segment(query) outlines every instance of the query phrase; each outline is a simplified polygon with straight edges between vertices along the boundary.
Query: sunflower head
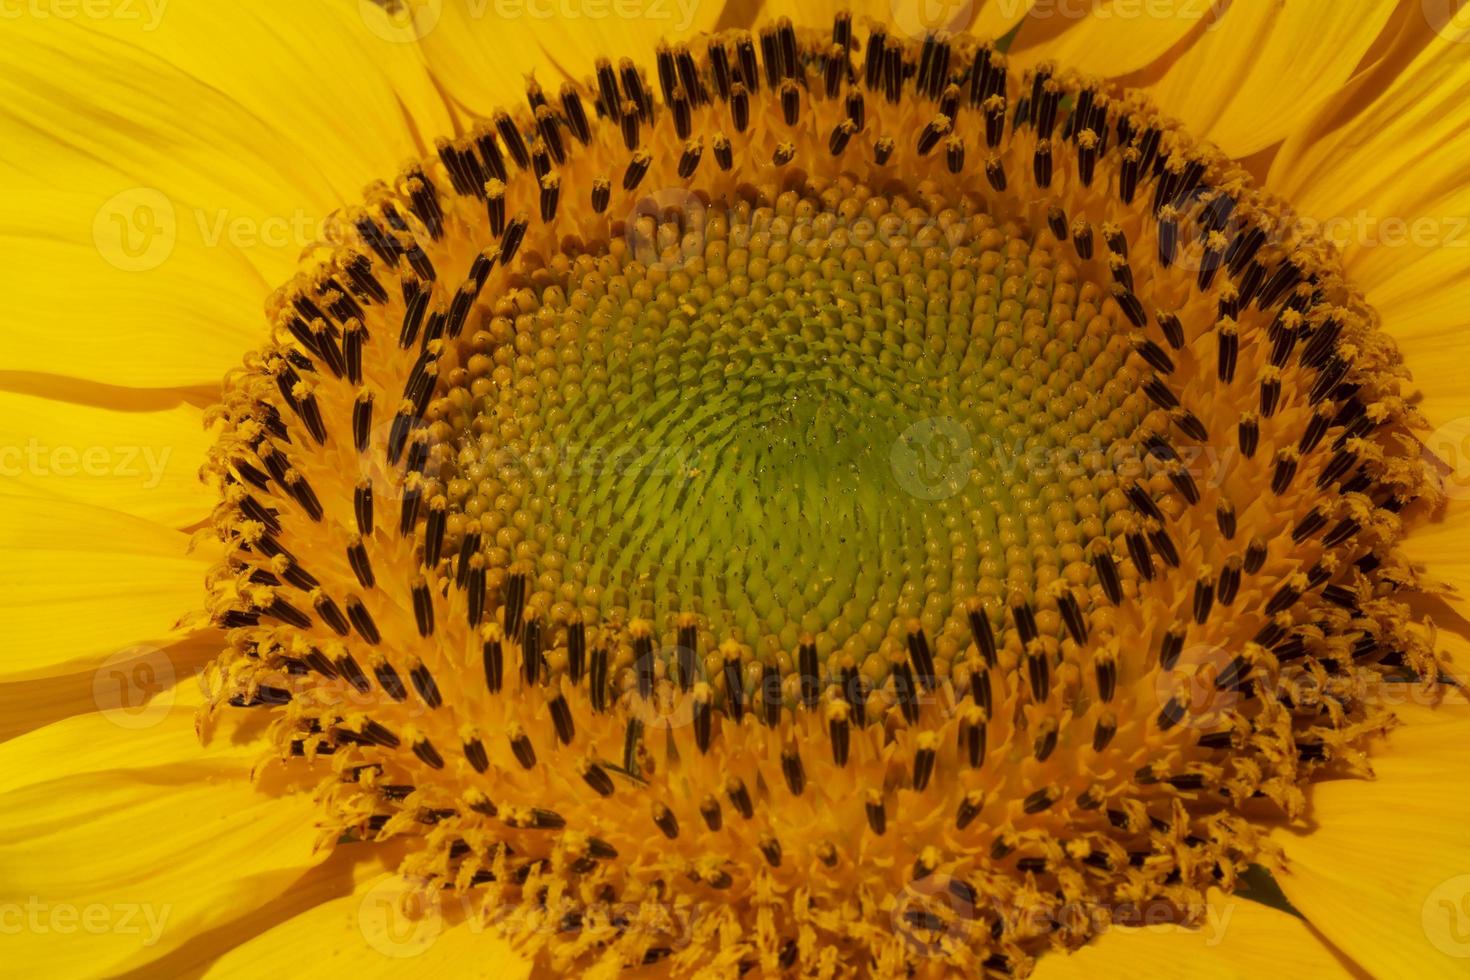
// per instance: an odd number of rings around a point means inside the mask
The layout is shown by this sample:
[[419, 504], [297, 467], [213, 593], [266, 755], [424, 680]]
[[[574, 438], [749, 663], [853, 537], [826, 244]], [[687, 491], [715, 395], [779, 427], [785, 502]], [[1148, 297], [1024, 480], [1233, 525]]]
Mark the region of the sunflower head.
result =
[[[1425, 614], [1441, 588], [1413, 560], [1409, 532], [1444, 506], [1399, 351], [1340, 252], [1241, 164], [1140, 93], [1097, 78], [1092, 54], [1063, 42], [1049, 61], [936, 23], [861, 23], [842, 11], [818, 27], [780, 17], [605, 57], [524, 83], [524, 100], [418, 141], [421, 153], [340, 210], [266, 302], [265, 341], [230, 372], [210, 423], [207, 621], [224, 648], [206, 672], [201, 731], [229, 725], [270, 796], [311, 797], [301, 822], [327, 851], [387, 859], [427, 908], [450, 896], [476, 933], [491, 926], [531, 962], [559, 972], [713, 975], [1029, 976], [1123, 926], [1205, 926], [1224, 893], [1262, 894], [1283, 865], [1281, 828], [1323, 821], [1333, 784], [1375, 772], [1370, 750], [1393, 727], [1390, 690], [1442, 691], [1455, 670]], [[367, 3], [368, 30], [431, 60], [442, 4]]]
[[1280, 207], [1226, 159], [1133, 97], [1054, 64], [1015, 74], [993, 45], [940, 34], [913, 41], [839, 17], [828, 31], [798, 30], [790, 22], [657, 48], [653, 81], [628, 59], [502, 112], [379, 187], [351, 215], [354, 240], [317, 251], [271, 302], [275, 339], [232, 377], [212, 469], [227, 492], [215, 523], [230, 553], [210, 601], [232, 644], [217, 670], [230, 703], [271, 708], [278, 751], [324, 771], [324, 817], [348, 837], [411, 837], [406, 870], [504, 907], [537, 908], [555, 928], [508, 918], [516, 939], [556, 963], [818, 970], [846, 960], [883, 974], [922, 966], [1024, 973], [1045, 949], [1086, 943], [1099, 923], [1066, 910], [1164, 902], [1186, 920], [1266, 854], [1254, 815], [1303, 810], [1302, 784], [1323, 766], [1359, 764], [1358, 740], [1384, 723], [1362, 691], [1400, 664], [1433, 675], [1434, 654], [1400, 627], [1413, 577], [1396, 551], [1402, 507], [1430, 492], [1405, 436], [1415, 419], [1399, 392], [1398, 355], [1322, 242], [1279, 232]]

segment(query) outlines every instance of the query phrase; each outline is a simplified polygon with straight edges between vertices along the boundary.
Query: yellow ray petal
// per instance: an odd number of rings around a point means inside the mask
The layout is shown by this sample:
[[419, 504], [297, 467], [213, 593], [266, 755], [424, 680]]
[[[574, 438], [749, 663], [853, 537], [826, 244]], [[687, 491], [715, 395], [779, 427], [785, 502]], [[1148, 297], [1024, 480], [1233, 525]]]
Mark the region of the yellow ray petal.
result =
[[158, 646], [187, 634], [190, 627], [180, 621], [202, 605], [203, 577], [213, 559], [207, 548], [190, 554], [188, 535], [103, 508], [33, 497], [0, 496], [0, 555], [0, 631], [9, 641], [0, 679], [14, 681], [130, 662], [155, 651]]
[[133, 656], [121, 658], [103, 668], [94, 667], [26, 680], [0, 683], [0, 742], [77, 715], [102, 711], [123, 724], [146, 724], [168, 707], [166, 693], [183, 690], [164, 686], [169, 678], [180, 680], [197, 676], [218, 656], [224, 644], [222, 634], [208, 631], [166, 646], [139, 648]]
[[1305, 0], [1289, 3], [1235, 3], [1150, 85], [1151, 93], [1164, 110], [1183, 120], [1196, 134], [1212, 140], [1233, 156], [1244, 157], [1272, 145], [1298, 130], [1317, 108], [1342, 88], [1381, 33], [1395, 9], [1395, 0], [1367, 0], [1346, 6], [1335, 0]]
[[1105, 78], [1131, 75], [1147, 67], [1186, 41], [1194, 40], [1215, 27], [1225, 13], [1206, 0], [1151, 0], [1147, 4], [1136, 0], [1039, 0], [1024, 20], [1008, 52], [1013, 63], [1025, 68], [1046, 60]]
[[1342, 960], [1302, 919], [1253, 901], [1212, 891], [1204, 924], [1198, 930], [1169, 925], [1112, 928], [1089, 945], [1070, 955], [1044, 955], [1032, 977], [1038, 980], [1095, 980], [1099, 977], [1145, 976], [1179, 980], [1203, 978], [1231, 980], [1255, 976], [1287, 976], [1321, 978], [1353, 976]]
[[[195, 934], [178, 947], [141, 970], [125, 975], [130, 977], [165, 976], [200, 977], [224, 953], [267, 934], [324, 903], [351, 895], [399, 864], [405, 849], [392, 842], [378, 843], [354, 842], [334, 848], [330, 855], [285, 887], [275, 899], [250, 910], [218, 928]], [[331, 950], [317, 950], [311, 959], [331, 956]], [[292, 972], [299, 972], [302, 959], [299, 951]]]
[[[196, 212], [170, 193], [122, 174], [78, 174], [78, 187], [57, 191], [31, 188], [9, 195], [0, 223], [0, 247], [5, 255], [8, 295], [0, 337], [0, 359], [7, 374], [0, 384], [17, 387], [11, 372], [34, 372], [29, 385], [56, 383], [47, 376], [75, 377], [106, 385], [129, 387], [179, 387], [201, 385], [217, 390], [224, 372], [239, 364], [243, 352], [265, 339], [264, 301], [270, 289], [266, 279], [223, 234], [212, 242], [199, 234], [196, 214], [234, 210], [228, 203]], [[31, 149], [32, 160], [57, 166], [53, 150]], [[126, 404], [127, 391], [103, 391], [115, 404]]]
[[138, 18], [20, 18], [7, 21], [7, 56], [0, 68], [0, 124], [8, 149], [4, 175], [11, 200], [2, 227], [9, 289], [3, 347], [5, 369], [74, 376], [126, 386], [216, 384], [259, 328], [260, 309], [270, 288], [291, 274], [301, 249], [332, 230], [331, 216], [373, 179], [392, 176], [405, 158], [431, 150], [432, 137], [453, 123], [413, 44], [395, 44], [374, 34], [354, 3], [272, 1], [246, 5], [169, 5], [165, 16], [139, 21], [164, 5], [137, 4]]
[[1394, 709], [1407, 723], [1389, 734], [1374, 754], [1375, 781], [1338, 779], [1315, 786], [1310, 795], [1312, 827], [1272, 834], [1284, 849], [1289, 868], [1278, 879], [1287, 897], [1330, 941], [1374, 976], [1413, 977], [1464, 976], [1470, 961], [1470, 839], [1464, 832], [1470, 821], [1470, 796], [1463, 790], [1470, 775], [1470, 708], [1460, 704], [1433, 709], [1407, 703]]
[[[1462, 366], [1466, 348], [1464, 326], [1456, 319], [1458, 312], [1447, 311], [1437, 328], [1431, 327], [1408, 335], [1403, 328], [1404, 318], [1385, 319], [1385, 328], [1395, 335], [1411, 377], [1405, 387], [1406, 393], [1418, 398], [1416, 406], [1437, 431], [1437, 438], [1425, 439], [1441, 448], [1447, 443], [1470, 452], [1470, 442], [1462, 442], [1470, 433], [1470, 391], [1465, 386]], [[1457, 464], [1460, 474], [1470, 480], [1470, 462], [1462, 457]], [[1396, 315], [1403, 308], [1395, 301], [1389, 301]], [[1436, 294], [1453, 293], [1453, 289], [1435, 288]]]
[[1432, 645], [1449, 659], [1444, 669], [1462, 685], [1470, 684], [1470, 556], [1466, 555], [1465, 541], [1470, 534], [1470, 461], [1463, 455], [1470, 447], [1470, 427], [1459, 431], [1460, 445], [1446, 445], [1433, 436], [1425, 444], [1443, 465], [1435, 465], [1450, 499], [1443, 514], [1435, 522], [1416, 526], [1401, 544], [1407, 559], [1424, 566], [1424, 575], [1431, 582], [1445, 586], [1450, 590], [1439, 597], [1445, 607], [1441, 609], [1430, 608], [1428, 615], [1434, 626]]
[[[214, 738], [208, 747], [200, 744], [195, 715], [206, 697], [196, 676], [180, 677], [161, 691], [157, 699], [160, 707], [136, 725], [106, 711], [97, 710], [40, 727], [6, 743], [7, 761], [32, 760], [26, 767], [9, 766], [0, 776], [0, 794], [8, 794], [55, 782], [84, 779], [105, 772], [139, 772], [157, 768], [169, 785], [183, 785], [203, 771], [197, 767], [202, 763], [216, 775], [233, 767], [248, 766], [260, 756], [262, 746], [244, 738], [233, 745], [230, 738]], [[25, 825], [45, 829], [37, 813], [25, 819], [36, 821]]]
[[[467, 921], [457, 900], [432, 894], [423, 905], [413, 883], [390, 873], [366, 880], [354, 893], [329, 899], [225, 953], [203, 975], [214, 980], [289, 974], [309, 958], [326, 975], [360, 978], [445, 975], [513, 980], [530, 976], [530, 966], [496, 936], [492, 928]], [[413, 915], [405, 914], [404, 908], [415, 910]]]
[[[257, 749], [247, 744], [201, 749], [193, 731], [193, 709], [181, 702], [148, 729], [122, 728], [101, 713], [72, 718], [0, 745], [0, 905], [7, 912], [6, 965], [17, 974], [54, 977], [109, 975], [154, 961], [189, 938], [270, 901], [324, 855], [315, 852], [314, 805], [308, 795], [273, 796], [253, 788], [247, 772]], [[23, 928], [9, 929], [19, 917]]]
[[[1464, 498], [1470, 494], [1470, 488], [1456, 484], [1449, 488], [1455, 495], [1442, 518], [1434, 522], [1416, 526], [1403, 543], [1404, 554], [1412, 561], [1424, 564], [1431, 579], [1451, 583], [1459, 592], [1458, 599], [1464, 609], [1470, 612], [1470, 606], [1463, 605], [1470, 600], [1470, 550], [1465, 546], [1470, 534], [1470, 501]], [[1430, 442], [1429, 449], [1437, 454], [1446, 455], [1442, 446], [1437, 446]], [[1463, 461], [1456, 460], [1458, 473], [1464, 473]]]
[[[1461, 20], [1425, 41], [1420, 32], [1408, 31], [1375, 67], [1286, 139], [1272, 165], [1267, 182], [1314, 219], [1329, 223], [1325, 231], [1342, 244], [1347, 268], [1383, 316], [1385, 327], [1399, 339], [1441, 337], [1451, 345], [1462, 338], [1467, 319], [1461, 294], [1470, 272], [1470, 191], [1454, 158], [1470, 127], [1470, 107], [1460, 95], [1470, 83], [1470, 60], [1465, 57], [1470, 36], [1470, 21]], [[1414, 348], [1407, 346], [1409, 365], [1415, 367]]]
[[687, 38], [714, 28], [723, 4], [686, 0], [618, 0], [614, 3], [583, 0], [449, 0], [426, 4], [417, 26], [406, 33], [422, 35], [419, 44], [434, 76], [449, 99], [472, 115], [485, 117], [502, 107], [516, 109], [525, 106], [525, 78], [532, 73], [553, 100], [564, 80], [580, 81], [592, 77], [596, 57], [630, 57], [640, 64], [652, 64], [655, 46], [661, 37]]
[[[123, 18], [18, 18], [7, 32], [10, 53], [2, 78], [12, 99], [6, 110], [24, 138], [96, 157], [76, 164], [109, 166], [145, 181], [162, 182], [178, 192], [218, 188], [260, 191], [282, 216], [291, 208], [352, 201], [365, 183], [394, 171], [407, 154], [431, 151], [433, 134], [449, 130], [452, 121], [415, 45], [376, 29], [371, 3], [338, 3], [325, 0], [265, 0], [247, 5], [172, 5], [150, 25]], [[199, 203], [226, 206], [234, 199], [212, 201], [207, 193]], [[41, 79], [47, 83], [27, 92], [24, 84]], [[209, 158], [211, 167], [189, 166]]]
[[[1437, 628], [1434, 642], [1437, 649], [1448, 657], [1448, 661], [1444, 669], [1463, 689], [1470, 689], [1470, 639], [1463, 623], [1447, 624]], [[1465, 604], [1462, 600], [1459, 604], [1462, 610]]]
[[56, 401], [41, 396], [0, 393], [0, 491], [58, 497], [117, 510], [172, 527], [188, 527], [206, 519], [217, 497], [200, 482], [198, 472], [211, 440], [202, 423], [202, 411], [187, 404], [157, 411], [117, 411]]

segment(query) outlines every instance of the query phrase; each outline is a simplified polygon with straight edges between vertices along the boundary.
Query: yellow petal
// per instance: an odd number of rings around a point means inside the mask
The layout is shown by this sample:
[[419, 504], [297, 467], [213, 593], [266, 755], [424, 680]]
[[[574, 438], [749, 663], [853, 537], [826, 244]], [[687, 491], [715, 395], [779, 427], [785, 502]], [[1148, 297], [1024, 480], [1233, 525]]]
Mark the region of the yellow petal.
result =
[[[1463, 689], [1470, 689], [1470, 639], [1464, 620], [1453, 623], [1440, 624], [1436, 631], [1434, 643], [1437, 650], [1446, 655], [1448, 661], [1443, 668]], [[1462, 595], [1457, 604], [1462, 611], [1466, 604]]]
[[530, 975], [532, 965], [518, 956], [491, 928], [465, 916], [458, 900], [438, 891], [420, 892], [414, 883], [393, 873], [369, 879], [353, 894], [332, 898], [257, 936], [223, 955], [203, 975], [213, 980], [294, 974], [303, 962], [312, 962], [323, 975], [361, 978], [441, 975], [516, 980]]
[[[1403, 341], [1434, 337], [1439, 353], [1463, 350], [1465, 318], [1462, 293], [1470, 274], [1470, 189], [1456, 160], [1458, 147], [1470, 126], [1470, 104], [1461, 96], [1470, 82], [1470, 20], [1425, 40], [1412, 30], [1353, 85], [1306, 122], [1281, 147], [1268, 176], [1269, 186], [1291, 199], [1302, 212], [1327, 225], [1323, 231], [1342, 244], [1347, 269], [1381, 313], [1387, 330]], [[1411, 370], [1430, 364], [1434, 351], [1416, 360], [1413, 346], [1405, 344]]]
[[190, 626], [180, 621], [202, 606], [203, 578], [213, 558], [204, 550], [190, 554], [188, 535], [107, 509], [43, 498], [0, 496], [0, 628], [9, 643], [0, 678], [12, 681], [119, 665], [156, 652], [158, 646], [188, 634]]
[[1373, 755], [1376, 780], [1334, 780], [1314, 786], [1310, 794], [1312, 827], [1272, 833], [1285, 852], [1288, 868], [1278, 879], [1289, 900], [1336, 946], [1375, 977], [1463, 977], [1470, 966], [1470, 835], [1470, 797], [1464, 790], [1470, 775], [1470, 709], [1461, 704], [1432, 709], [1404, 703], [1394, 709], [1407, 723], [1389, 734]]
[[[1404, 553], [1411, 561], [1424, 564], [1429, 579], [1450, 583], [1458, 592], [1452, 599], [1466, 613], [1470, 613], [1470, 554], [1465, 545], [1470, 532], [1470, 487], [1455, 481], [1446, 487], [1452, 498], [1443, 516], [1435, 522], [1416, 526], [1403, 542]], [[1438, 446], [1431, 440], [1426, 447], [1441, 458], [1449, 456], [1446, 465], [1456, 467], [1456, 476], [1466, 473], [1464, 463], [1455, 452], [1459, 447]]]
[[591, 79], [596, 57], [608, 56], [615, 65], [623, 56], [645, 65], [653, 63], [655, 46], [661, 38], [687, 38], [715, 27], [723, 5], [692, 0], [611, 0], [604, 2], [541, 0], [450, 0], [426, 4], [414, 27], [404, 27], [405, 36], [419, 35], [425, 60], [448, 99], [474, 116], [487, 117], [500, 108], [518, 109], [526, 104], [525, 78], [532, 74], [554, 102], [563, 81]]
[[1401, 546], [1407, 559], [1424, 566], [1424, 575], [1435, 584], [1447, 586], [1451, 590], [1437, 597], [1444, 607], [1427, 609], [1436, 627], [1433, 643], [1450, 658], [1446, 668], [1461, 684], [1470, 684], [1470, 557], [1466, 556], [1465, 542], [1470, 530], [1470, 397], [1463, 391], [1462, 342], [1448, 329], [1443, 334], [1416, 337], [1402, 341], [1414, 370], [1414, 381], [1424, 396], [1419, 406], [1435, 428], [1431, 433], [1422, 434], [1425, 464], [1447, 498], [1444, 510], [1431, 522], [1414, 523]]
[[269, 1], [249, 4], [181, 5], [135, 4], [135, 18], [23, 17], [6, 21], [7, 56], [0, 65], [0, 126], [12, 164], [4, 169], [8, 199], [3, 231], [7, 265], [7, 329], [0, 333], [5, 369], [71, 376], [125, 386], [216, 384], [251, 339], [264, 335], [259, 313], [268, 290], [291, 274], [301, 249], [330, 231], [333, 211], [358, 199], [365, 183], [395, 174], [404, 158], [432, 151], [432, 135], [452, 128], [451, 118], [414, 44], [393, 43], [373, 33], [358, 9], [372, 4]]
[[[1038, 6], [1038, 0], [978, 0], [970, 5], [973, 12], [966, 29], [975, 36], [982, 39], [1001, 38], [1008, 34], [1029, 14]], [[953, 6], [936, 0], [909, 0], [913, 3], [924, 2], [927, 8]]]
[[[408, 154], [432, 151], [432, 135], [449, 129], [452, 121], [415, 45], [377, 31], [370, 3], [281, 0], [234, 5], [172, 5], [152, 23], [140, 25], [125, 18], [15, 18], [7, 31], [8, 57], [0, 80], [10, 97], [5, 110], [26, 145], [65, 151], [64, 167], [109, 167], [147, 182], [156, 182], [202, 206], [227, 208], [237, 201], [189, 191], [257, 191], [272, 215], [290, 217], [294, 210], [355, 199], [364, 183], [393, 173]], [[67, 186], [62, 174], [39, 172], [44, 185]]]
[[[372, 843], [354, 842], [335, 847], [331, 854], [283, 888], [275, 898], [243, 913], [222, 927], [187, 938], [180, 946], [148, 967], [145, 972], [155, 975], [200, 977], [224, 953], [249, 944], [325, 903], [354, 894], [401, 863], [405, 849], [397, 842]], [[295, 950], [296, 959], [287, 975], [299, 974], [301, 963], [307, 959], [300, 950]], [[332, 956], [330, 950], [319, 948], [308, 957], [312, 962]]]
[[1013, 63], [1025, 68], [1046, 60], [1102, 77], [1120, 77], [1140, 71], [1175, 49], [1195, 40], [1214, 27], [1224, 15], [1211, 3], [1193, 0], [1038, 0], [1024, 20], [1008, 52]]
[[1150, 87], [1151, 94], [1165, 111], [1184, 121], [1195, 134], [1212, 140], [1233, 157], [1245, 157], [1298, 131], [1315, 110], [1343, 87], [1379, 36], [1395, 9], [1395, 0], [1364, 0], [1347, 5], [1334, 0], [1294, 0], [1290, 3], [1233, 3]]
[[[1456, 468], [1462, 489], [1457, 495], [1463, 500], [1470, 495], [1470, 463], [1463, 454], [1470, 451], [1470, 394], [1464, 383], [1463, 360], [1466, 350], [1466, 337], [1457, 313], [1447, 313], [1436, 328], [1427, 326], [1410, 334], [1400, 326], [1414, 319], [1391, 319], [1385, 314], [1385, 329], [1395, 335], [1411, 378], [1405, 387], [1406, 394], [1416, 397], [1416, 405], [1435, 430], [1434, 436], [1425, 438], [1426, 445], [1433, 445], [1437, 455], [1457, 446], [1460, 454], [1457, 459], [1440, 458]], [[1438, 287], [1435, 294], [1449, 293], [1455, 290]], [[1402, 310], [1401, 306], [1393, 305], [1391, 309]]]
[[[125, 388], [201, 386], [201, 390], [216, 391], [225, 372], [240, 363], [243, 353], [265, 340], [264, 301], [271, 286], [240, 249], [229, 245], [223, 232], [213, 244], [200, 238], [195, 211], [160, 180], [144, 186], [124, 174], [78, 174], [78, 187], [61, 191], [30, 188], [9, 194], [0, 223], [0, 246], [6, 258], [7, 313], [0, 339], [1, 385], [45, 390], [64, 378], [80, 378], [95, 383], [85, 394], [101, 404], [125, 404], [132, 396]], [[33, 159], [57, 166], [56, 150], [32, 148]], [[275, 270], [285, 276], [288, 267], [282, 261]]]
[[102, 664], [27, 680], [0, 682], [0, 742], [75, 716], [101, 711], [123, 727], [146, 727], [173, 704], [171, 698], [184, 688], [167, 686], [174, 681], [198, 676], [220, 653], [224, 645], [222, 634], [208, 631], [165, 646], [138, 646]]
[[122, 728], [100, 713], [70, 719], [0, 744], [0, 907], [6, 916], [6, 969], [21, 975], [56, 977], [110, 975], [153, 962], [190, 939], [270, 901], [324, 855], [315, 852], [314, 804], [307, 795], [275, 796], [252, 787], [247, 772], [257, 750], [248, 744], [200, 748], [193, 729], [193, 709], [181, 702], [149, 728]]
[[202, 411], [192, 406], [175, 404], [149, 411], [142, 403], [137, 411], [118, 411], [60, 401], [38, 395], [0, 394], [0, 488], [106, 507], [172, 527], [190, 527], [207, 518], [216, 496], [200, 482], [198, 473], [211, 439], [202, 424]]
[[1320, 978], [1353, 976], [1339, 957], [1302, 919], [1247, 899], [1212, 891], [1209, 896], [1204, 924], [1196, 930], [1167, 924], [1132, 928], [1115, 927], [1072, 955], [1048, 954], [1041, 958], [1033, 975], [1036, 980], [1093, 980], [1100, 977], [1145, 976], [1173, 980], [1212, 978], [1231, 980], [1256, 976], [1276, 976]]

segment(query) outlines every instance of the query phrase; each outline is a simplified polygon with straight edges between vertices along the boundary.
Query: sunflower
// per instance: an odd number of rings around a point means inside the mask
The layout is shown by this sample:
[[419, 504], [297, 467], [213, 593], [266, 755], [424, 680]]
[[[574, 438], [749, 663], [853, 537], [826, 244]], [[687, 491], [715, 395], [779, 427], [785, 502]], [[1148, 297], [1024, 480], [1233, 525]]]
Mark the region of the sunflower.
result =
[[342, 974], [839, 975], [1458, 975], [1470, 961], [1470, 774], [1463, 501], [1470, 496], [1470, 401], [1461, 382], [1470, 195], [1460, 152], [1470, 123], [1470, 18], [1451, 0], [910, 2], [843, 7], [660, 0], [325, 0], [224, 5], [39, 0], [8, 6], [2, 85], [8, 302], [0, 384], [6, 597], [0, 780], [0, 932], [15, 976]]

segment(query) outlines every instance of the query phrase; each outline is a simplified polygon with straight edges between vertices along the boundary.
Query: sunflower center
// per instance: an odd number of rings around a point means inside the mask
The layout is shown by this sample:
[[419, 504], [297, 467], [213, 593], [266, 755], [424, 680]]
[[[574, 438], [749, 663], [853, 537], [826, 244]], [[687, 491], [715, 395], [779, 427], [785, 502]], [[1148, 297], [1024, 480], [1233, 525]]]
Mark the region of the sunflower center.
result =
[[1080, 945], [1124, 908], [1160, 902], [1186, 922], [1264, 852], [1253, 819], [1264, 806], [1300, 813], [1303, 783], [1384, 722], [1364, 694], [1403, 664], [1432, 674], [1434, 655], [1407, 631], [1399, 512], [1424, 489], [1408, 449], [1394, 352], [1318, 241], [1271, 238], [1273, 208], [1230, 163], [1171, 128], [1146, 105], [1049, 66], [1013, 79], [1000, 53], [963, 39], [857, 38], [843, 15], [828, 35], [780, 26], [657, 51], [658, 99], [634, 62], [607, 63], [553, 100], [532, 82], [526, 112], [503, 112], [383, 186], [349, 216], [358, 241], [318, 250], [273, 301], [274, 338], [229, 381], [212, 469], [225, 497], [215, 519], [230, 558], [210, 583], [212, 607], [231, 642], [216, 671], [217, 704], [273, 710], [282, 755], [321, 777], [323, 813], [347, 838], [407, 838], [404, 871], [481, 898], [482, 913], [561, 969], [657, 962], [720, 972], [837, 966], [888, 976], [921, 968], [1024, 973], [1044, 950]]
[[[891, 645], [902, 648], [912, 619], [938, 639], [944, 665], [970, 641], [963, 598], [999, 592], [1007, 573], [1024, 587], [1082, 557], [1080, 541], [1100, 533], [1099, 498], [1073, 442], [1105, 452], [1143, 413], [1125, 337], [1100, 320], [1089, 334], [1071, 318], [1078, 300], [1100, 301], [1097, 286], [1078, 287], [1076, 265], [974, 207], [924, 207], [849, 183], [828, 192], [714, 213], [692, 198], [683, 212], [637, 221], [607, 255], [581, 257], [468, 366], [468, 386], [485, 381], [483, 394], [456, 400], [444, 420], [453, 436], [425, 496], [443, 495], [451, 531], [444, 553], [457, 553], [469, 522], [498, 541], [490, 563], [524, 570], [548, 603], [568, 606], [599, 622], [668, 621], [681, 612], [697, 613], [711, 638], [738, 640], [774, 657], [796, 649], [803, 635], [818, 635], [821, 657], [838, 648], [882, 674]], [[657, 251], [657, 239], [677, 224], [688, 228]], [[1082, 485], [1067, 486], [1069, 465]]]

